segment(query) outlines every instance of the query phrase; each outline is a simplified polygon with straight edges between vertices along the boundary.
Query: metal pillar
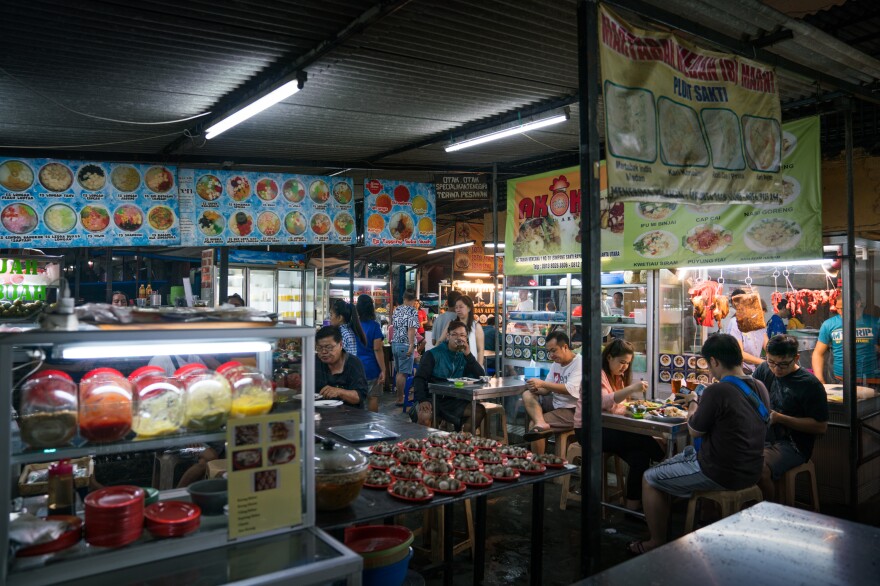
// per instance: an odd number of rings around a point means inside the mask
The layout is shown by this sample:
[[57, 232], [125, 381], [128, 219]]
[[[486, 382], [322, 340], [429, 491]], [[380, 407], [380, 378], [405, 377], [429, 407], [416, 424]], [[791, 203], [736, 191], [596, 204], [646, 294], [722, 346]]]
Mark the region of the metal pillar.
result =
[[355, 248], [353, 245], [350, 247], [349, 262], [349, 299], [352, 304], [354, 301], [354, 274], [355, 252]]
[[[224, 303], [228, 298], [229, 259], [229, 251], [228, 247], [224, 246], [220, 247], [219, 270], [218, 300], [220, 303]], [[248, 295], [248, 290], [242, 290], [246, 298]], [[248, 298], [247, 300], [248, 304], [250, 301]]]
[[112, 300], [113, 282], [112, 251], [112, 249], [108, 247], [104, 249], [106, 260], [106, 287], [105, 291], [106, 303], [110, 304]]
[[581, 522], [582, 572], [585, 576], [598, 572], [601, 540], [601, 404], [600, 379], [598, 375], [601, 369], [601, 338], [600, 317], [601, 277], [600, 258], [601, 244], [600, 235], [598, 114], [597, 110], [599, 86], [598, 23], [598, 0], [581, 0], [578, 10], [578, 61], [580, 128], [580, 161], [582, 200], [581, 245], [582, 317], [583, 347], [582, 420], [584, 440], [581, 472], [582, 494]]
[[492, 183], [492, 201], [493, 247], [493, 291], [496, 338], [494, 346], [496, 354], [495, 357], [495, 372], [496, 376], [503, 376], [503, 353], [499, 347], [498, 338], [503, 336], [502, 322], [499, 313], [499, 308], [498, 295], [499, 291], [498, 282], [498, 245], [499, 241], [498, 236], [498, 194], [497, 171], [497, 164], [493, 164]]
[[849, 416], [849, 488], [849, 498], [850, 512], [853, 519], [857, 518], [858, 506], [859, 452], [860, 424], [857, 411], [856, 377], [857, 373], [856, 350], [856, 313], [855, 302], [856, 270], [854, 218], [853, 147], [852, 101], [848, 99], [845, 111], [845, 149], [846, 171], [847, 225], [845, 260], [843, 264], [843, 290], [846, 295], [843, 314], [843, 377], [845, 410]]

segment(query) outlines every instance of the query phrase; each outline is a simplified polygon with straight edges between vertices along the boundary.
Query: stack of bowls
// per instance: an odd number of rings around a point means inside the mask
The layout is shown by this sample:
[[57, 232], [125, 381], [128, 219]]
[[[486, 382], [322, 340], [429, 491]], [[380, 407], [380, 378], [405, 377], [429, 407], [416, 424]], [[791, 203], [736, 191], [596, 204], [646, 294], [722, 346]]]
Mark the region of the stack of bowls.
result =
[[200, 523], [201, 510], [197, 505], [188, 502], [168, 500], [155, 503], [148, 506], [144, 512], [146, 529], [156, 538], [172, 537], [180, 537], [196, 531], [199, 527]]
[[89, 494], [85, 499], [85, 540], [92, 545], [106, 547], [122, 547], [137, 540], [142, 533], [144, 520], [144, 490], [135, 486], [124, 485], [100, 489]]

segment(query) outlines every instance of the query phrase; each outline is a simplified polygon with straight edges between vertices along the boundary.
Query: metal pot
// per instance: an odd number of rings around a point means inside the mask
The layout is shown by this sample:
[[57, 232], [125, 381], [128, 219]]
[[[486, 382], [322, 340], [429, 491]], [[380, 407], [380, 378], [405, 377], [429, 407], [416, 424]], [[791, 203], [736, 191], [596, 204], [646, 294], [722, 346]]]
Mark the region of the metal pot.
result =
[[335, 442], [330, 439], [324, 439], [316, 449], [315, 458], [316, 508], [320, 511], [329, 511], [341, 509], [347, 506], [356, 499], [360, 492], [368, 472], [368, 459], [359, 451]]

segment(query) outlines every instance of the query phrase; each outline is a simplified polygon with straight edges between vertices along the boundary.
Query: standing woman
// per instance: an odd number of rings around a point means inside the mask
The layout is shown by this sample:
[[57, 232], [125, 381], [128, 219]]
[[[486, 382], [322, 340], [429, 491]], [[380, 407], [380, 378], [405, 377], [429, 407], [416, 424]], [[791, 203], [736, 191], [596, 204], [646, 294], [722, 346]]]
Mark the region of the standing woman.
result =
[[[477, 361], [482, 367], [485, 353], [484, 342], [484, 333], [481, 325], [475, 320], [474, 311], [474, 304], [470, 297], [466, 295], [462, 295], [455, 303], [453, 307], [457, 319], [465, 324], [467, 330], [469, 351], [477, 358]], [[435, 345], [446, 340], [448, 332], [444, 332]]]
[[[649, 467], [652, 460], [658, 462], [663, 459], [664, 453], [657, 441], [651, 437], [617, 430], [602, 428], [602, 452], [610, 452], [622, 458], [630, 466], [626, 481], [626, 507], [631, 510], [641, 509], [642, 487], [642, 476]], [[602, 353], [601, 387], [602, 395], [601, 402], [603, 411], [618, 414], [625, 414], [626, 408], [622, 403], [636, 393], [644, 393], [647, 389], [647, 382], [643, 381], [632, 383], [632, 374], [630, 367], [634, 354], [632, 343], [616, 338], [607, 344]], [[574, 428], [579, 441], [583, 445], [584, 439], [582, 425], [582, 403], [579, 397], [574, 417]]]
[[357, 339], [357, 356], [363, 364], [368, 385], [368, 410], [378, 413], [379, 403], [386, 377], [386, 366], [383, 345], [384, 336], [381, 331], [381, 327], [376, 320], [374, 303], [371, 295], [363, 294], [357, 298], [356, 312], [359, 317], [360, 324], [365, 337], [365, 344]]
[[339, 328], [341, 332], [343, 347], [346, 352], [351, 355], [357, 355], [357, 341], [366, 344], [366, 338], [359, 319], [358, 318], [357, 310], [351, 305], [340, 299], [335, 299], [331, 304], [329, 310], [331, 325]]

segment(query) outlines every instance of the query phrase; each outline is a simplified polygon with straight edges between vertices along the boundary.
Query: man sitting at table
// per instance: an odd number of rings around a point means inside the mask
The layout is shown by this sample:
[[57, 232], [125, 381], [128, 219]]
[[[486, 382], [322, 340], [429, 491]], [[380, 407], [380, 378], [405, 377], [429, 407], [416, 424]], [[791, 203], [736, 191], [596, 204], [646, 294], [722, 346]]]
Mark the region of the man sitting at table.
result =
[[829, 414], [825, 388], [816, 376], [801, 368], [798, 362], [799, 348], [797, 339], [789, 335], [778, 335], [771, 338], [767, 346], [767, 361], [759, 366], [753, 376], [767, 387], [771, 401], [770, 424], [764, 449], [764, 468], [760, 486], [765, 499], [774, 500], [774, 483], [787, 471], [810, 460], [816, 436], [826, 433]]
[[684, 451], [647, 470], [643, 477], [643, 504], [650, 535], [649, 540], [630, 542], [628, 550], [633, 554], [640, 554], [665, 544], [670, 506], [669, 495], [690, 498], [694, 491], [719, 491], [744, 489], [757, 484], [762, 475], [764, 442], [769, 421], [769, 395], [763, 383], [743, 374], [740, 341], [728, 334], [713, 334], [708, 337], [702, 347], [702, 356], [707, 360], [712, 375], [720, 381], [709, 386], [690, 403], [688, 425], [691, 437], [701, 439], [701, 446], [698, 452], [690, 445]]
[[344, 351], [342, 344], [342, 336], [338, 327], [332, 326], [324, 326], [316, 333], [315, 384], [315, 392], [321, 394], [324, 399], [338, 399], [350, 405], [363, 408], [366, 403], [368, 388], [363, 366], [358, 358]]
[[[454, 320], [447, 326], [447, 337], [445, 342], [436, 346], [422, 356], [414, 381], [414, 395], [417, 406], [418, 423], [430, 427], [433, 423], [433, 408], [428, 384], [436, 382], [447, 382], [451, 378], [459, 378], [466, 376], [475, 378], [483, 376], [485, 372], [476, 359], [468, 344], [468, 336], [465, 324], [458, 320]], [[477, 405], [476, 420], [475, 425], [471, 425], [472, 401], [450, 397], [437, 397], [437, 419], [452, 423], [457, 430], [473, 431], [481, 424], [485, 411], [482, 405]]]
[[546, 437], [554, 433], [573, 429], [574, 414], [580, 392], [582, 375], [582, 357], [571, 350], [569, 338], [563, 331], [554, 331], [546, 337], [545, 348], [549, 359], [553, 362], [545, 379], [533, 378], [527, 381], [528, 390], [524, 391], [522, 396], [525, 409], [533, 427], [524, 435], [524, 439], [531, 442], [531, 450], [537, 454], [544, 454]]

